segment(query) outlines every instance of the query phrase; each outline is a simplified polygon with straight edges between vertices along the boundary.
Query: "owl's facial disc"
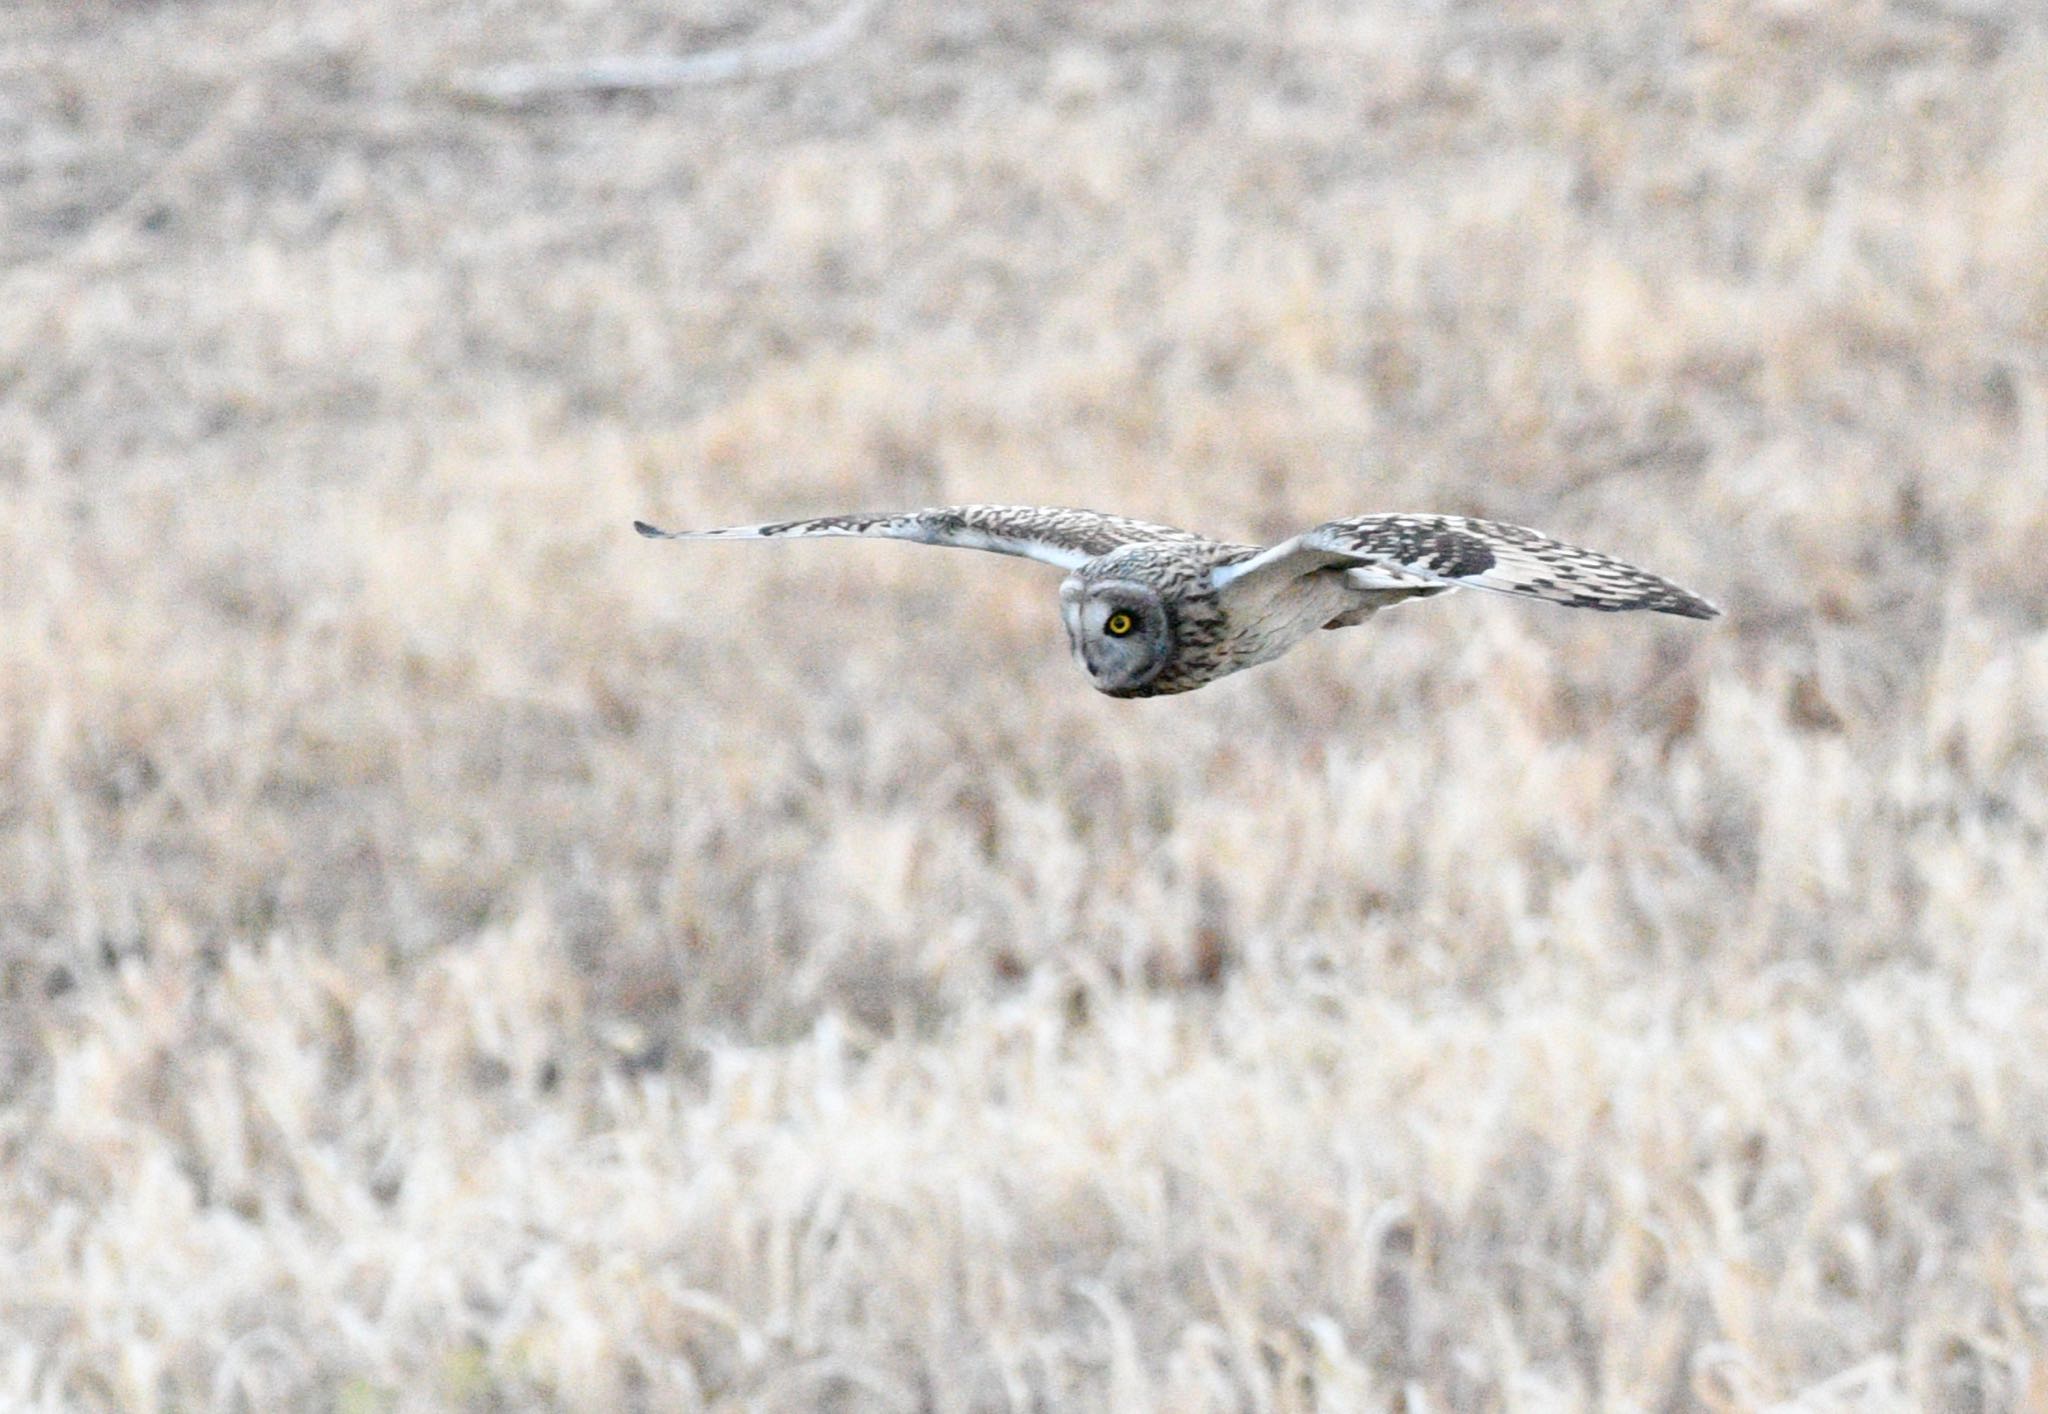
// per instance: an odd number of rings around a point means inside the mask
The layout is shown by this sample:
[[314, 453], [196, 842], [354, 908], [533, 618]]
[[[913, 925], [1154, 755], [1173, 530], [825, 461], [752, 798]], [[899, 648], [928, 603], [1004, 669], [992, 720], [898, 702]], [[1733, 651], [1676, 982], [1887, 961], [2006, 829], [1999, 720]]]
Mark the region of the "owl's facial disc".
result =
[[1070, 578], [1061, 589], [1062, 615], [1076, 660], [1099, 690], [1114, 695], [1125, 695], [1145, 686], [1162, 671], [1172, 655], [1171, 626], [1158, 594], [1150, 586], [1128, 581], [1085, 582]]

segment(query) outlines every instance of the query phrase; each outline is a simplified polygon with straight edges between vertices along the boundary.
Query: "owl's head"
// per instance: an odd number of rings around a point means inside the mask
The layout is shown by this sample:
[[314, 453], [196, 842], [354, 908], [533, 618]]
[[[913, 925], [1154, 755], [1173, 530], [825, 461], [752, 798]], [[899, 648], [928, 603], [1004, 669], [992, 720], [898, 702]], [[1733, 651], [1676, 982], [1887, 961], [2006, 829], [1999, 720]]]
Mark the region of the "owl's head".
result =
[[1172, 657], [1174, 646], [1172, 623], [1159, 593], [1149, 585], [1129, 580], [1087, 580], [1074, 576], [1061, 585], [1061, 611], [1075, 658], [1099, 691], [1115, 696], [1136, 695], [1156, 678]]

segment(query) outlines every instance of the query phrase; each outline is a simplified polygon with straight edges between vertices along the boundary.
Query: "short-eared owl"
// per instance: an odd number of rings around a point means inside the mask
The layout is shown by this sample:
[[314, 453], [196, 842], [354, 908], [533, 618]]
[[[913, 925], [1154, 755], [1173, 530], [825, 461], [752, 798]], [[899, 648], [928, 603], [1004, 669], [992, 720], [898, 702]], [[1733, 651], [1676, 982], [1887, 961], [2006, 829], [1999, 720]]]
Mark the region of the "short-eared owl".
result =
[[1706, 601], [1644, 570], [1517, 526], [1452, 516], [1381, 514], [1331, 521], [1269, 548], [1219, 543], [1183, 530], [1085, 510], [971, 505], [886, 514], [858, 514], [700, 531], [669, 532], [635, 521], [642, 536], [676, 539], [768, 539], [819, 536], [885, 537], [1028, 557], [1069, 571], [1060, 591], [1061, 611], [1075, 658], [1101, 692], [1126, 699], [1183, 692], [1277, 657], [1318, 629], [1360, 624], [1387, 605], [1467, 586], [1600, 611], [1651, 610], [1700, 620], [1719, 613]]

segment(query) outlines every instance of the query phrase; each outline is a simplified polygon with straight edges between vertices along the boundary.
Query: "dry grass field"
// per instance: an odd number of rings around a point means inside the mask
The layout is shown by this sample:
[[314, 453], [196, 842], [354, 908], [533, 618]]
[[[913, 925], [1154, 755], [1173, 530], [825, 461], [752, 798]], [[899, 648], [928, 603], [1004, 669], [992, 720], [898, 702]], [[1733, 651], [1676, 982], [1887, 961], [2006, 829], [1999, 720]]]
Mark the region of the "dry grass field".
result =
[[[804, 71], [720, 85], [495, 107], [449, 86], [477, 66], [772, 41], [830, 19], [830, 1], [20, 0], [0, 8], [0, 1408], [112, 1410], [1983, 1410], [2048, 1405], [2048, 19], [2022, 0], [880, 2], [843, 52]], [[1102, 699], [1071, 666], [1044, 566], [888, 544], [650, 545], [629, 518], [703, 524], [952, 500], [1078, 503], [1269, 539], [1344, 512], [1435, 509], [1523, 522], [1655, 567], [1726, 606], [1718, 623], [1572, 613], [1469, 594], [1400, 610], [1184, 699]]]

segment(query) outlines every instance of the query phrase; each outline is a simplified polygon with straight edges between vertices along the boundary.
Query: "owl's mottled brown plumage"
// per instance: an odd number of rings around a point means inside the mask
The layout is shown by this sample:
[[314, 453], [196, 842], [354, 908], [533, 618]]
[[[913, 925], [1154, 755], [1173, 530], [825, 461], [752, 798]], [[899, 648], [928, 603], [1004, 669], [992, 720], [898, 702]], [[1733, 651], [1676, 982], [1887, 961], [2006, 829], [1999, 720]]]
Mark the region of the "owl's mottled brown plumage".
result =
[[1647, 571], [1514, 525], [1452, 516], [1381, 514], [1332, 521], [1269, 548], [1221, 543], [1177, 528], [1076, 509], [968, 505], [897, 513], [846, 515], [694, 532], [666, 532], [635, 521], [641, 535], [678, 539], [746, 539], [857, 536], [894, 538], [1030, 557], [1070, 571], [1059, 594], [1073, 652], [1098, 689], [1121, 698], [1180, 693], [1278, 656], [1318, 629], [1355, 625], [1387, 605], [1467, 586], [1601, 611], [1649, 610], [1697, 619], [1716, 617], [1714, 605]]

